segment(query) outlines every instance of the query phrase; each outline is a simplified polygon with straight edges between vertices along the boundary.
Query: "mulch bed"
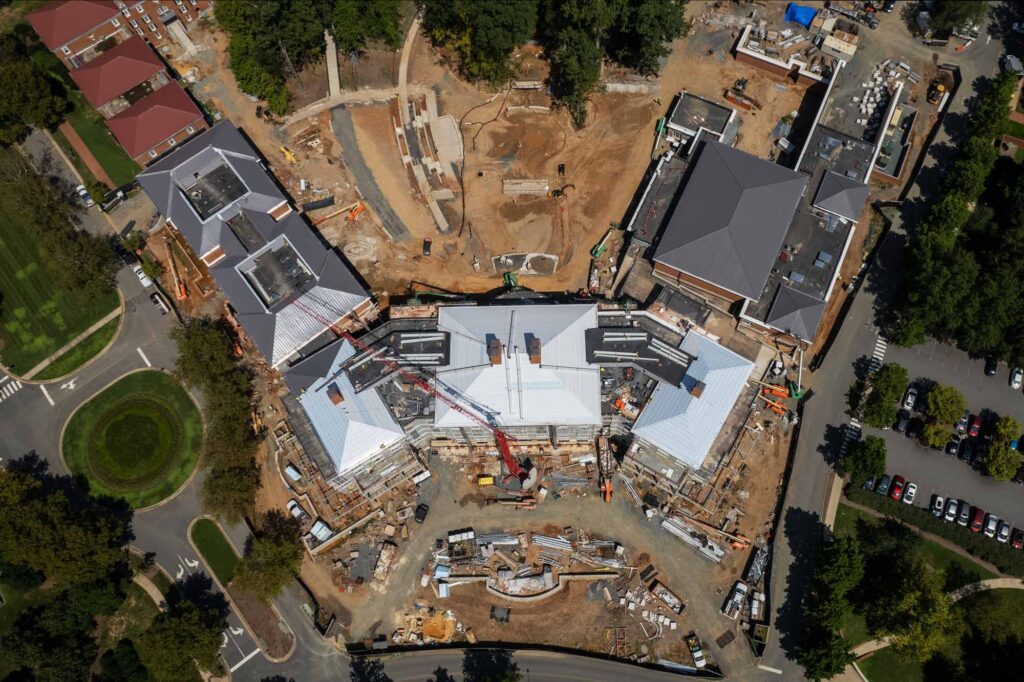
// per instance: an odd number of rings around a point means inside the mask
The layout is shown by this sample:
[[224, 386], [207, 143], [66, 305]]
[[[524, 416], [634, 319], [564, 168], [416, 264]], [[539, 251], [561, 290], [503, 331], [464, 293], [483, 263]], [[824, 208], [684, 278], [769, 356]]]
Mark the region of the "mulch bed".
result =
[[254, 596], [233, 586], [227, 586], [227, 592], [247, 624], [263, 646], [266, 653], [273, 658], [280, 658], [285, 656], [291, 648], [294, 636], [284, 630], [275, 612], [267, 605]]

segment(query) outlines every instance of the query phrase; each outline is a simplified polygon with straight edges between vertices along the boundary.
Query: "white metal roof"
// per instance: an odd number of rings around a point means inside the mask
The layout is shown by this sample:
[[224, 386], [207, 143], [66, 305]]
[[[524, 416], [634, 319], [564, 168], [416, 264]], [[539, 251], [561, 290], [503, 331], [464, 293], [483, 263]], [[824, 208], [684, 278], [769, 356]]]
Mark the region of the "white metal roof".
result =
[[[457, 392], [463, 404], [479, 406], [477, 412], [483, 417], [490, 411], [501, 426], [576, 425], [601, 424], [599, 371], [586, 363], [585, 330], [598, 326], [596, 305], [576, 305], [535, 304], [531, 305], [495, 305], [483, 307], [441, 307], [438, 328], [451, 333], [450, 364], [438, 370], [439, 389]], [[471, 418], [439, 401], [436, 406], [435, 425], [439, 427], [460, 427], [477, 425]], [[493, 366], [489, 362], [487, 344], [490, 337], [498, 338], [503, 346], [502, 364]], [[541, 364], [531, 364], [526, 340], [532, 336], [541, 341]]]
[[[658, 385], [633, 427], [633, 434], [691, 468], [700, 468], [746, 383], [755, 364], [692, 329], [680, 345], [681, 350], [696, 357], [688, 368], [680, 388], [663, 382]], [[699, 398], [692, 395], [690, 389], [699, 381], [705, 384]]]
[[[354, 350], [348, 341], [342, 341], [320, 352], [335, 354], [329, 369], [322, 378], [312, 383], [298, 398], [326, 451], [334, 463], [339, 474], [352, 469], [369, 460], [382, 449], [404, 437], [404, 433], [374, 388], [357, 394], [345, 372], [340, 371], [340, 365], [354, 354]], [[329, 392], [334, 385], [344, 400], [338, 404], [332, 402]]]

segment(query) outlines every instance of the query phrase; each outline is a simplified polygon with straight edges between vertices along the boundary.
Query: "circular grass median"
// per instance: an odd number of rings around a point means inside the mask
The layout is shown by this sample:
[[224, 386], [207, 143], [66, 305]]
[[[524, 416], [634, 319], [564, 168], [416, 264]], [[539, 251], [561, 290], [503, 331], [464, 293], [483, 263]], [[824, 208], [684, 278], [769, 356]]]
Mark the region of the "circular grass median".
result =
[[202, 425], [197, 408], [183, 387], [171, 376], [157, 371], [143, 371], [128, 375], [107, 388], [79, 408], [69, 421], [63, 435], [63, 455], [70, 472], [86, 477], [93, 493], [124, 498], [134, 509], [150, 506], [173, 494], [188, 479], [195, 467], [202, 441]]

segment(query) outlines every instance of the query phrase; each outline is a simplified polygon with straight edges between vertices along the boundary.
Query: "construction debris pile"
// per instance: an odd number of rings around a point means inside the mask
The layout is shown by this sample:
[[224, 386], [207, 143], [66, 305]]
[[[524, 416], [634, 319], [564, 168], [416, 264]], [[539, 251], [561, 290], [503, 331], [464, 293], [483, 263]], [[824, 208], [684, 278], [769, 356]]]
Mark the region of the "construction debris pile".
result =
[[869, 80], [861, 83], [861, 94], [852, 96], [852, 102], [858, 105], [858, 110], [861, 116], [856, 122], [866, 127], [864, 139], [872, 141], [877, 137], [879, 130], [884, 123], [891, 98], [896, 94], [898, 88], [906, 81], [916, 85], [920, 81], [920, 77], [908, 64], [887, 59], [873, 69]]

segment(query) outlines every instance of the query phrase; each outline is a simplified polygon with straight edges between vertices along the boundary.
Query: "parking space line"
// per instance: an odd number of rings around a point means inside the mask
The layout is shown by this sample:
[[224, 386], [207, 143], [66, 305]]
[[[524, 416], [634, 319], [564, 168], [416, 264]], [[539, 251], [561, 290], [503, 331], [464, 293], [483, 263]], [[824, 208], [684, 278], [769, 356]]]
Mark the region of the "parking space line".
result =
[[47, 391], [45, 385], [40, 385], [40, 388], [44, 396], [51, 406], [54, 406], [54, 402]]
[[240, 668], [260, 652], [259, 648], [257, 648], [244, 657], [244, 658], [229, 669], [232, 674]]
[[152, 367], [151, 363], [140, 347], [137, 347], [137, 351], [140, 356], [145, 363], [147, 367]]

